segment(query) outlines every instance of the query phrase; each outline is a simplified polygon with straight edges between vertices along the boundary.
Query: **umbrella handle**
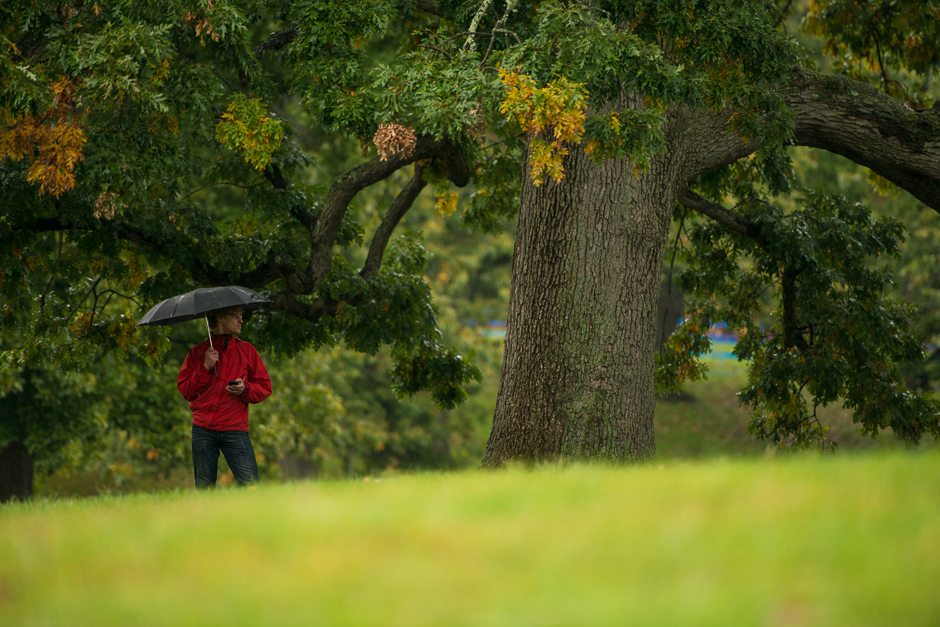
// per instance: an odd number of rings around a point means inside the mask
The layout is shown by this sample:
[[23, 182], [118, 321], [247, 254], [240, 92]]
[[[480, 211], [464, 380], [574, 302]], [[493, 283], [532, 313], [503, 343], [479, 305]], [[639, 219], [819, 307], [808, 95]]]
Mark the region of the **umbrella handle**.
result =
[[[211, 328], [209, 324], [208, 316], [206, 314], [205, 318], [207, 326], [208, 334], [209, 336], [210, 348], [214, 348], [211, 337]], [[217, 380], [218, 378], [217, 369], [213, 365], [213, 371]]]

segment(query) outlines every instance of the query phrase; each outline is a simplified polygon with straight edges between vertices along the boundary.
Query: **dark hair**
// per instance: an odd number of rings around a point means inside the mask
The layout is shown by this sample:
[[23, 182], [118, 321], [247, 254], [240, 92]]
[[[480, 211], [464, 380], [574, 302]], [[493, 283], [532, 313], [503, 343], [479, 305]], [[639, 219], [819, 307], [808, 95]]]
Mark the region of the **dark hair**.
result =
[[239, 310], [242, 310], [242, 306], [236, 305], [211, 311], [206, 314], [209, 326], [212, 330], [216, 327], [220, 319], [232, 314], [237, 314]]

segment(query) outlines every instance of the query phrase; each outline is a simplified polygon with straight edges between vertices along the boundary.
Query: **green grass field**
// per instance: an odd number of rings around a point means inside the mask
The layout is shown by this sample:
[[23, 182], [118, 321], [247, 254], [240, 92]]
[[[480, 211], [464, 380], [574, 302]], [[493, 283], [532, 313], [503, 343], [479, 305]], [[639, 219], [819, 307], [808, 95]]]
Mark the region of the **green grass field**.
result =
[[504, 471], [392, 476], [380, 480], [259, 485], [253, 488], [77, 500], [44, 500], [0, 507], [0, 625], [644, 625], [940, 625], [940, 452], [894, 452], [831, 456], [793, 455], [689, 462], [669, 461], [635, 467], [547, 467]]
[[[718, 359], [709, 357], [704, 360], [709, 367], [708, 380], [686, 384], [680, 396], [658, 400], [655, 417], [655, 432], [658, 458], [663, 460], [700, 459], [724, 456], [737, 458], [774, 453], [746, 431], [750, 417], [748, 408], [738, 405], [737, 394], [746, 384], [746, 365], [731, 359]], [[881, 433], [876, 439], [861, 435], [859, 426], [852, 422], [851, 412], [838, 405], [818, 409], [821, 422], [830, 429], [828, 435], [837, 445], [837, 454], [868, 451], [909, 450], [910, 446], [898, 440], [890, 431]], [[938, 450], [938, 442], [931, 436], [926, 436], [914, 450]]]

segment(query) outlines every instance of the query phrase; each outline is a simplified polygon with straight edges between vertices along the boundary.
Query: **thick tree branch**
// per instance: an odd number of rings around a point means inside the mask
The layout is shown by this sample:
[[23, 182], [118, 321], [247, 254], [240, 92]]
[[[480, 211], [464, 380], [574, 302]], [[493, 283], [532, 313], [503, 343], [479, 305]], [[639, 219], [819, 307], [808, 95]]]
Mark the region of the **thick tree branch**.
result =
[[360, 272], [360, 276], [367, 280], [377, 275], [381, 266], [381, 261], [389, 240], [394, 229], [412, 205], [415, 200], [426, 185], [422, 175], [422, 166], [416, 162], [414, 176], [396, 198], [391, 205], [374, 235], [369, 250], [366, 261]]
[[272, 34], [263, 42], [256, 47], [254, 52], [254, 56], [259, 62], [263, 57], [264, 53], [268, 51], [276, 51], [286, 46], [295, 39], [299, 31], [296, 24], [292, 24], [289, 29]]
[[[887, 179], [936, 211], [940, 212], [940, 107], [918, 112], [911, 110], [902, 102], [869, 85], [836, 75], [821, 74], [797, 67], [781, 88], [786, 103], [794, 113], [794, 144], [823, 149], [845, 157]], [[747, 143], [727, 128], [732, 115], [730, 111], [714, 114], [680, 109], [673, 113], [667, 132], [670, 142], [683, 145], [687, 181], [706, 171], [732, 163], [753, 153], [760, 148], [759, 142]]]
[[795, 139], [797, 145], [819, 148], [844, 156], [876, 173], [909, 192], [924, 204], [940, 212], [940, 112], [934, 109], [921, 112], [912, 111], [901, 102], [868, 85], [837, 75], [825, 75], [797, 68], [784, 88], [786, 101], [796, 114]]
[[419, 160], [435, 157], [443, 161], [447, 170], [447, 178], [460, 188], [469, 183], [469, 170], [462, 149], [448, 140], [422, 136], [417, 139], [414, 150], [409, 154], [400, 151], [384, 160], [377, 158], [354, 169], [337, 179], [333, 184], [327, 197], [323, 211], [319, 219], [319, 229], [311, 238], [311, 254], [306, 273], [308, 280], [302, 293], [313, 293], [331, 266], [333, 242], [349, 204], [359, 191], [386, 178], [399, 169]]
[[[686, 188], [680, 192], [678, 199], [686, 207], [713, 219], [730, 230], [749, 237], [763, 249], [769, 253], [768, 243], [759, 226], [743, 216], [734, 213]], [[788, 348], [795, 347], [803, 351], [807, 349], [808, 345], [799, 328], [796, 312], [796, 282], [798, 272], [785, 267], [781, 279], [781, 301], [783, 312], [783, 336], [784, 346]]]
[[338, 302], [328, 303], [321, 298], [311, 304], [300, 302], [290, 291], [281, 291], [272, 298], [272, 303], [264, 307], [269, 310], [280, 311], [296, 317], [310, 321], [315, 322], [325, 315], [334, 316], [341, 305]]
[[688, 208], [711, 218], [730, 230], [749, 237], [763, 249], [767, 250], [767, 242], [759, 226], [743, 216], [736, 214], [690, 190], [686, 188], [679, 193], [679, 201]]

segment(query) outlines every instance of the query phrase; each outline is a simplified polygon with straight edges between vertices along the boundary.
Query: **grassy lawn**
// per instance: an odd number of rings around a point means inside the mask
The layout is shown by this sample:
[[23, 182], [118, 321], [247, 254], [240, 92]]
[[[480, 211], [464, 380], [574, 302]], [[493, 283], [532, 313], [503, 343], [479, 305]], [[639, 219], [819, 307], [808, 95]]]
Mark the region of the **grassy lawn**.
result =
[[[747, 431], [749, 409], [738, 405], [737, 394], [746, 384], [746, 365], [731, 359], [705, 358], [710, 370], [707, 380], [686, 385], [680, 396], [657, 400], [655, 427], [657, 455], [660, 460], [699, 459], [722, 456], [739, 457], [771, 454], [766, 445], [755, 440]], [[901, 442], [888, 430], [874, 439], [861, 435], [858, 425], [852, 422], [851, 413], [839, 405], [818, 409], [821, 422], [830, 428], [829, 438], [837, 444], [837, 453], [868, 451], [909, 450], [909, 446]], [[933, 437], [927, 435], [917, 448], [927, 450], [936, 450], [940, 447]]]
[[224, 625], [294, 624], [313, 625], [940, 625], [940, 452], [888, 452], [831, 456], [795, 455], [688, 462], [667, 460], [632, 468], [583, 467], [395, 476], [369, 481], [261, 485], [256, 488], [37, 502], [0, 507], [0, 625]]
[[749, 418], [747, 407], [739, 407], [736, 395], [746, 382], [746, 371], [744, 365], [734, 360], [706, 359], [709, 369], [708, 380], [687, 384], [680, 395], [664, 399], [658, 399], [654, 424], [658, 458], [663, 459], [694, 459], [718, 456], [751, 456], [765, 453], [766, 445], [757, 441], [746, 432]]

